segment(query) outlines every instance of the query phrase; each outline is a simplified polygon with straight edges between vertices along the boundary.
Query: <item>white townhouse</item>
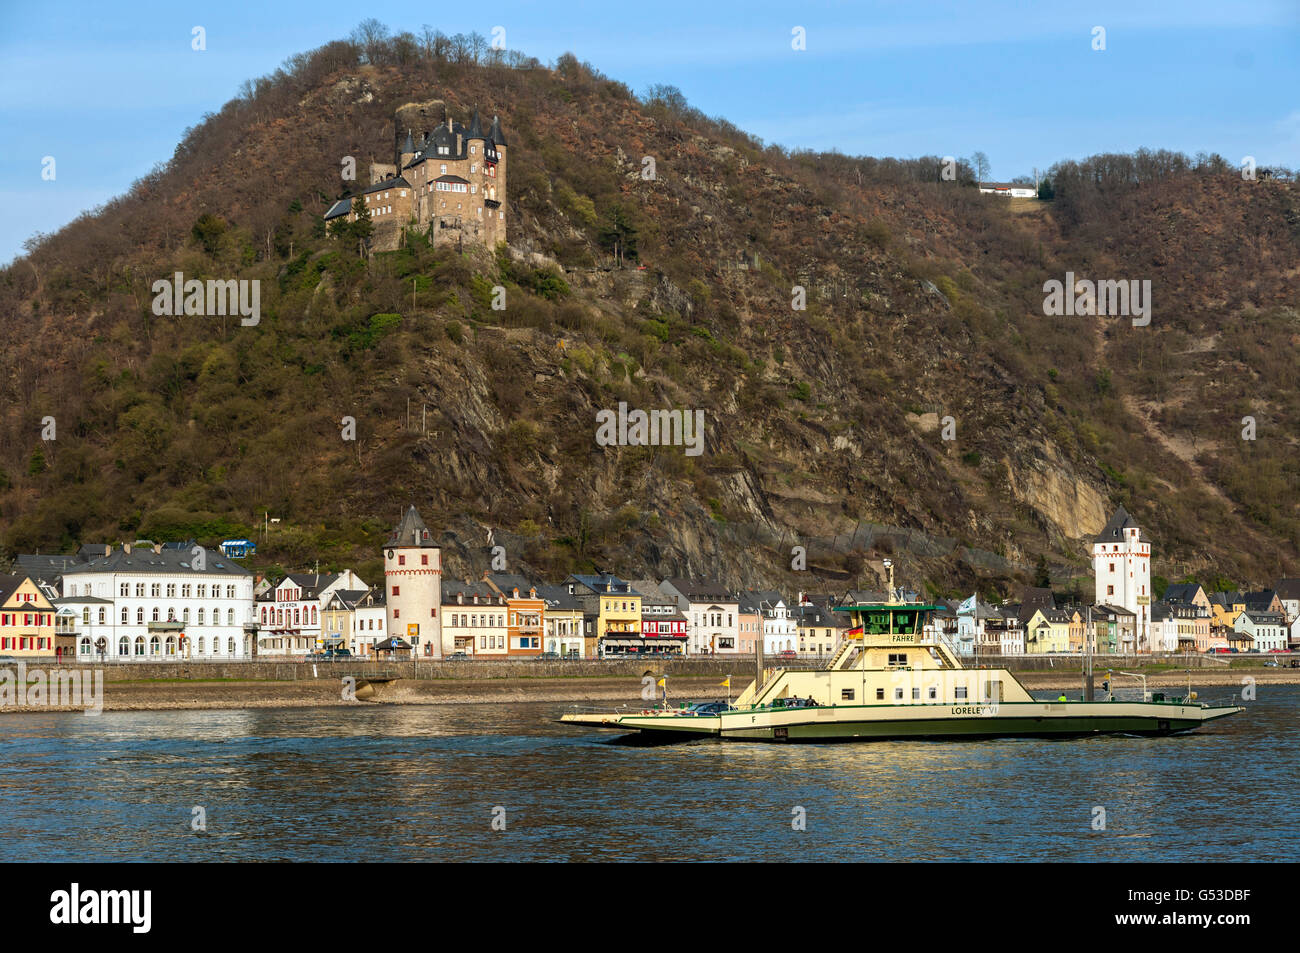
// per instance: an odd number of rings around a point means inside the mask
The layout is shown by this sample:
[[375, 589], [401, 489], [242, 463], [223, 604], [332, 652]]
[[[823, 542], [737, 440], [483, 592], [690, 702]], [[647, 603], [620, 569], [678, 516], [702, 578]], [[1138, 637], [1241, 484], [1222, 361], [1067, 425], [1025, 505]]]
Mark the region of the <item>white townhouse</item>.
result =
[[258, 656], [281, 657], [305, 655], [324, 647], [322, 615], [331, 597], [335, 591], [357, 590], [364, 591], [370, 589], [350, 569], [341, 573], [322, 574], [290, 573], [277, 585], [256, 598], [256, 620], [258, 631]]
[[373, 587], [355, 602], [353, 616], [353, 631], [348, 647], [354, 655], [369, 657], [374, 654], [374, 646], [388, 638], [387, 627], [387, 610], [384, 586], [378, 585]]
[[485, 582], [445, 580], [440, 585], [443, 636], [449, 643], [452, 652], [458, 651], [481, 657], [504, 657], [508, 655], [509, 624], [506, 597]]
[[1249, 650], [1259, 652], [1286, 651], [1288, 644], [1289, 631], [1282, 613], [1247, 609], [1238, 615], [1233, 627], [1235, 632], [1251, 636], [1253, 640]]
[[740, 654], [739, 623], [739, 600], [719, 584], [711, 581], [698, 581], [676, 577], [666, 579], [660, 583], [660, 589], [664, 594], [677, 599], [679, 608], [687, 618], [688, 640], [688, 654], [704, 655], [713, 654]]
[[253, 575], [215, 550], [164, 549], [161, 545], [136, 543], [105, 551], [105, 555], [63, 569], [60, 608], [70, 610], [78, 621], [77, 658], [86, 659], [149, 661], [210, 659], [215, 660], [246, 659], [253, 655]]
[[772, 591], [744, 590], [739, 593], [740, 605], [761, 616], [763, 631], [763, 651], [766, 656], [774, 656], [783, 651], [798, 651], [798, 623], [780, 592]]

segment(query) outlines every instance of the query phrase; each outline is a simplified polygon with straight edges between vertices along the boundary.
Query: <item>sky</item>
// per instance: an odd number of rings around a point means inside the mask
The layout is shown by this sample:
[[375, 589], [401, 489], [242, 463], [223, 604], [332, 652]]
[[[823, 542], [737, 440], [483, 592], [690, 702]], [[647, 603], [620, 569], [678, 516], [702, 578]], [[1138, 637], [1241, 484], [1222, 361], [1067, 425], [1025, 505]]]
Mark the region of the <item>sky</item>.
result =
[[[808, 0], [561, 2], [499, 0], [495, 3], [408, 14], [400, 3], [375, 14], [395, 32], [430, 25], [448, 34], [504, 30], [505, 46], [547, 62], [568, 51], [640, 94], [653, 83], [674, 84], [700, 111], [729, 120], [767, 143], [857, 155], [990, 157], [992, 179], [1004, 181], [1065, 159], [1143, 147], [1220, 154], [1236, 165], [1249, 155], [1259, 164], [1300, 168], [1300, 0], [1168, 0], [946, 0]], [[242, 81], [270, 73], [292, 55], [349, 35], [366, 11], [341, 0], [193, 3], [134, 0], [126, 5], [78, 0], [38, 3], [0, 0], [0, 263], [9, 262], [32, 234], [52, 231], [118, 194], [171, 155], [185, 130], [235, 96]], [[206, 49], [193, 50], [194, 27], [202, 27]], [[795, 28], [802, 28], [806, 48], [795, 49]]]

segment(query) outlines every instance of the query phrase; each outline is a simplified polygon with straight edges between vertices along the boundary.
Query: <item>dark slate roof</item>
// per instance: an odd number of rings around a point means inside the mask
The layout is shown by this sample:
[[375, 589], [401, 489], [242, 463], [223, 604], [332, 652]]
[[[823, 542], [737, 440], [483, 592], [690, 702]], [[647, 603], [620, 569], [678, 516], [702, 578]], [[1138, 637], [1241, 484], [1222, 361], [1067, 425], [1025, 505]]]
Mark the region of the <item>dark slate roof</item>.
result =
[[367, 594], [368, 590], [338, 590], [330, 595], [330, 604], [337, 602], [341, 604], [345, 609], [355, 609], [357, 602]]
[[[1122, 531], [1128, 528], [1138, 528], [1137, 524], [1121, 504], [1102, 530], [1094, 540], [1094, 543], [1106, 543], [1122, 541], [1124, 535]], [[1138, 541], [1143, 542], [1147, 541], [1139, 529]]]
[[539, 584], [537, 588], [539, 596], [547, 602], [548, 608], [556, 610], [583, 610], [583, 605], [573, 594], [569, 593], [566, 586], [553, 584]]
[[494, 116], [491, 128], [488, 137], [497, 145], [504, 146], [508, 145], [501, 128], [499, 118]]
[[1280, 599], [1289, 600], [1300, 600], [1300, 578], [1282, 578], [1277, 581], [1274, 588]]
[[438, 177], [435, 181], [440, 182], [444, 182], [465, 184], [469, 184], [468, 180], [453, 174], [446, 174]]
[[386, 587], [382, 584], [373, 586], [366, 594], [357, 600], [355, 608], [369, 608], [382, 607], [386, 606]]
[[1245, 604], [1248, 610], [1262, 610], [1267, 611], [1275, 596], [1275, 592], [1272, 589], [1253, 592], [1248, 592], [1244, 594], [1244, 598]]
[[[15, 557], [12, 568], [37, 579], [54, 577], [77, 565], [84, 565], [85, 561], [74, 555], [55, 555], [21, 554]], [[100, 550], [101, 558], [104, 550]]]
[[1165, 592], [1164, 601], [1171, 604], [1179, 603], [1190, 604], [1201, 587], [1195, 583], [1178, 583], [1169, 585]]
[[469, 128], [466, 134], [468, 138], [484, 138], [479, 112], [475, 107]]
[[324, 215], [324, 219], [328, 220], [339, 217], [348, 213], [351, 209], [352, 201], [350, 197], [338, 200]]
[[361, 189], [359, 193], [363, 195], [394, 188], [411, 188], [410, 184], [401, 175], [396, 177], [383, 180]]
[[51, 602], [57, 606], [72, 604], [105, 604], [112, 605], [114, 600], [84, 595], [82, 596], [69, 596], [52, 599]]
[[1223, 591], [1210, 594], [1209, 598], [1211, 603], [1220, 605], [1230, 609], [1233, 604], [1242, 604], [1244, 600], [1241, 594], [1235, 591]]
[[631, 585], [618, 577], [607, 573], [596, 575], [572, 574], [569, 578], [581, 584], [596, 594], [624, 595], [636, 596], [640, 595]]
[[252, 576], [251, 572], [227, 559], [219, 550], [205, 550], [205, 566], [202, 571], [194, 568], [190, 551], [165, 549], [156, 554], [151, 548], [133, 547], [129, 554], [119, 547], [109, 555], [70, 567], [64, 571], [65, 577], [87, 573], [122, 572], [167, 573], [200, 573], [205, 575]]
[[386, 545], [390, 546], [438, 548], [435, 540], [412, 504], [403, 515], [396, 528], [390, 535]]
[[495, 591], [484, 581], [460, 581], [443, 579], [441, 590], [441, 601], [444, 606], [463, 604], [458, 601], [460, 594], [465, 597], [463, 605], [470, 606], [474, 605], [474, 595], [479, 597], [478, 605], [490, 605], [497, 606], [504, 605], [503, 596]]
[[1022, 593], [1021, 602], [1016, 614], [1019, 621], [1026, 624], [1037, 609], [1051, 609], [1055, 608], [1054, 596], [1050, 588], [1044, 587], [1025, 587]]
[[0, 604], [8, 600], [21, 584], [29, 578], [24, 574], [0, 574]]
[[338, 573], [324, 574], [288, 573], [285, 578], [293, 582], [302, 589], [304, 598], [315, 598], [324, 589], [335, 582], [339, 577]]
[[486, 580], [494, 586], [509, 598], [514, 598], [514, 589], [518, 589], [520, 594], [519, 598], [524, 599], [529, 598], [529, 591], [537, 587], [535, 583], [518, 573], [489, 573]]
[[789, 603], [780, 592], [773, 590], [741, 590], [736, 594], [741, 612], [756, 612], [765, 616], [769, 614], [774, 609], [777, 602], [786, 602], [788, 608]]
[[1281, 625], [1285, 621], [1282, 613], [1264, 611], [1259, 609], [1255, 610], [1247, 609], [1243, 614], [1256, 624]]
[[800, 605], [794, 608], [792, 615], [798, 625], [807, 627], [814, 626], [836, 627], [835, 621], [827, 611], [816, 605]]
[[401, 151], [404, 154], [415, 153], [415, 145], [412, 136], [412, 131], [408, 128], [407, 135]]

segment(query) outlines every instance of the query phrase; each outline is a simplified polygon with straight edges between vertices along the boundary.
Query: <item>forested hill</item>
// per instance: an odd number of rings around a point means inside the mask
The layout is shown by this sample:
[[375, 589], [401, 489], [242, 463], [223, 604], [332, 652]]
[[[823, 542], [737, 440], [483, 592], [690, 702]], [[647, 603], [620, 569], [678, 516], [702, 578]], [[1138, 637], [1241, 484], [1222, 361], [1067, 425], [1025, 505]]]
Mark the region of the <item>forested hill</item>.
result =
[[[259, 557], [265, 567], [371, 565], [402, 507], [413, 501], [444, 537], [451, 574], [485, 569], [491, 528], [515, 569], [548, 574], [598, 567], [629, 576], [707, 574], [730, 583], [812, 589], [874, 579], [867, 568], [894, 551], [907, 582], [939, 592], [1005, 589], [1046, 561], [1059, 582], [1082, 573], [1087, 539], [1122, 502], [1156, 544], [1156, 573], [1256, 584], [1298, 572], [1295, 352], [1300, 326], [1300, 194], [1286, 176], [1248, 181], [1217, 157], [1101, 156], [1053, 169], [1051, 203], [980, 196], [965, 162], [950, 182], [938, 157], [903, 161], [785, 152], [691, 109], [671, 87], [638, 96], [567, 55], [551, 69], [516, 55], [503, 62], [471, 42], [376, 35], [303, 54], [191, 129], [171, 159], [117, 200], [38, 242], [0, 276], [0, 542], [9, 554], [99, 541], [252, 535], [266, 514], [281, 519]], [[355, 239], [327, 236], [321, 214], [344, 192], [343, 157], [391, 163], [398, 106], [441, 98], [456, 118], [499, 115], [508, 141], [509, 249], [435, 249], [416, 234], [399, 251], [361, 257]], [[178, 271], [187, 277], [261, 280], [261, 321], [154, 315], [152, 283]], [[1152, 320], [1043, 315], [1043, 283], [1071, 271], [1080, 277], [1152, 281]], [[707, 448], [597, 446], [595, 414], [619, 406], [704, 410]], [[808, 546], [811, 574], [789, 572], [792, 545]], [[508, 289], [504, 312], [490, 306], [496, 285]], [[356, 419], [356, 441], [342, 440], [343, 417]], [[807, 290], [806, 310], [792, 309], [796, 285]], [[1244, 417], [1254, 418], [1255, 440], [1242, 440]]]

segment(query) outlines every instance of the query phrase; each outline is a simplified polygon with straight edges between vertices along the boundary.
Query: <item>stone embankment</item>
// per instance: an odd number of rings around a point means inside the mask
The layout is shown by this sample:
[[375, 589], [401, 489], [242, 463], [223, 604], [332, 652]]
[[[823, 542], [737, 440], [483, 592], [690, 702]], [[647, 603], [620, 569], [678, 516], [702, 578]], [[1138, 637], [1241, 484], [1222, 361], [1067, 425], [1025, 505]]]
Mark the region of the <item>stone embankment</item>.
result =
[[[477, 704], [507, 702], [612, 703], [641, 704], [646, 674], [668, 676], [671, 699], [709, 699], [727, 697], [721, 680], [730, 674], [732, 698], [752, 681], [753, 657], [732, 659], [527, 661], [523, 660], [444, 662], [254, 662], [110, 663], [103, 664], [103, 710], [142, 710], [268, 708], [371, 704]], [[1258, 684], [1300, 684], [1300, 669], [1243, 667], [1240, 658], [1234, 667], [1201, 658], [1132, 659], [1107, 656], [1094, 661], [1094, 682], [1098, 690], [1107, 670], [1146, 670], [1148, 689], [1186, 687], [1190, 665], [1193, 687], [1236, 686], [1251, 678]], [[1083, 683], [1077, 659], [1018, 658], [981, 660], [987, 665], [1011, 668], [1027, 689], [1077, 691]], [[379, 679], [360, 702], [349, 697], [349, 689], [364, 685], [371, 679]], [[13, 684], [17, 673], [15, 663], [0, 664], [0, 680]], [[1116, 687], [1137, 688], [1137, 679], [1115, 676]], [[0, 713], [52, 709], [0, 705]], [[29, 680], [33, 671], [52, 672], [38, 662], [26, 663]], [[789, 668], [816, 668], [817, 662], [786, 663]], [[95, 670], [97, 665], [75, 665], [63, 670]]]

